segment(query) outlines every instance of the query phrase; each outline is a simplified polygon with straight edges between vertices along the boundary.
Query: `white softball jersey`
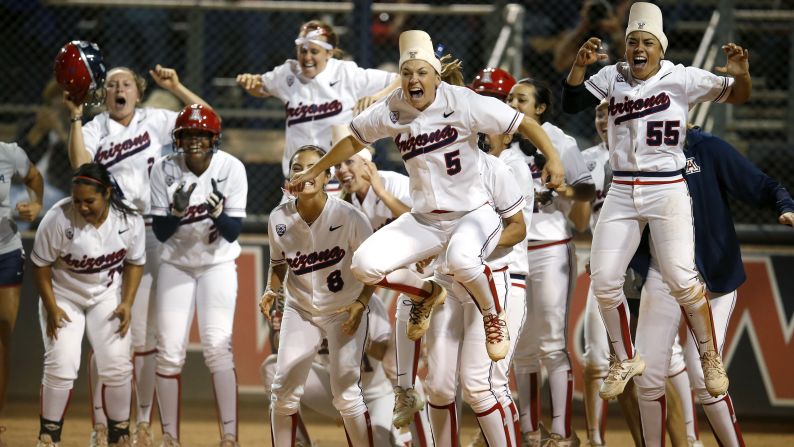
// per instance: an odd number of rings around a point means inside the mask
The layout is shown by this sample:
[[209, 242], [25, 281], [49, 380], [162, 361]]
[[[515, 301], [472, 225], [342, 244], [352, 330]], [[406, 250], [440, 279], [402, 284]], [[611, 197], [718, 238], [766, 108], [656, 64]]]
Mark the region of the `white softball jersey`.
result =
[[[483, 182], [491, 197], [494, 208], [503, 220], [523, 211], [526, 202], [525, 197], [516, 181], [516, 176], [511, 168], [499, 158], [483, 153], [480, 159], [480, 172]], [[513, 260], [513, 247], [497, 247], [486, 260], [492, 270], [498, 270], [511, 264]], [[526, 259], [526, 248], [521, 252]]]
[[121, 284], [124, 262], [142, 266], [146, 261], [145, 248], [145, 234], [143, 218], [137, 214], [125, 215], [111, 207], [105, 220], [98, 228], [86, 222], [73, 205], [71, 197], [67, 197], [56, 203], [44, 216], [36, 233], [31, 257], [34, 264], [40, 267], [52, 266], [52, 284], [55, 295], [70, 300], [81, 306], [89, 306], [104, 299], [117, 295]]
[[[374, 231], [376, 231], [389, 223], [395, 219], [391, 210], [384, 204], [370, 186], [363, 201], [360, 201], [354, 193], [351, 197], [351, 203], [367, 217]], [[383, 183], [385, 189], [406, 205], [411, 206], [411, 199], [409, 191], [409, 178], [399, 173], [388, 171], [378, 171]]]
[[197, 185], [190, 198], [187, 212], [181, 219], [177, 230], [163, 245], [162, 261], [181, 267], [190, 268], [207, 267], [235, 260], [239, 255], [242, 249], [237, 241], [229, 242], [220, 235], [204, 205], [208, 197], [212, 192], [212, 182], [214, 178], [218, 188], [225, 198], [223, 211], [230, 217], [244, 218], [246, 214], [246, 206], [248, 186], [245, 168], [237, 158], [223, 151], [217, 151], [213, 156], [209, 166], [205, 172], [197, 176], [188, 169], [181, 154], [175, 153], [162, 158], [155, 163], [151, 174], [152, 216], [168, 216], [174, 191], [183, 183], [186, 189], [193, 183]]
[[688, 67], [663, 60], [659, 71], [646, 81], [631, 79], [627, 63], [622, 63], [605, 67], [585, 81], [585, 86], [596, 98], [608, 100], [608, 140], [610, 147], [610, 163], [614, 171], [646, 172], [679, 171], [685, 166], [685, 158], [683, 152], [689, 108], [697, 103], [710, 101], [723, 103], [731, 93], [733, 78], [719, 76], [698, 68]]
[[[572, 237], [572, 231], [567, 217], [571, 208], [571, 201], [555, 196], [552, 201], [545, 205], [540, 205], [535, 209], [531, 224], [527, 230], [527, 238], [531, 247], [533, 243], [565, 240]], [[592, 183], [592, 178], [574, 138], [566, 134], [558, 127], [546, 121], [542, 126], [560, 156], [565, 172], [565, 183], [572, 186], [582, 183]], [[533, 177], [536, 194], [548, 191], [541, 178], [541, 169], [535, 164], [534, 157], [529, 156], [527, 160]]]
[[96, 162], [105, 166], [119, 185], [126, 199], [132, 203], [145, 216], [150, 214], [150, 172], [155, 162], [164, 155], [171, 152], [172, 138], [177, 112], [156, 108], [136, 108], [130, 124], [125, 126], [110, 118], [108, 112], [102, 112], [82, 127], [85, 148]]
[[350, 268], [353, 254], [362, 242], [373, 233], [367, 217], [350, 204], [335, 197], [329, 195], [320, 216], [309, 226], [299, 214], [294, 200], [279, 205], [270, 214], [268, 226], [271, 265], [287, 264], [289, 271], [285, 286], [286, 304], [314, 315], [329, 315], [357, 299], [365, 286], [354, 277]]
[[604, 142], [582, 151], [582, 155], [593, 180], [596, 190], [596, 196], [592, 203], [592, 209], [590, 221], [590, 230], [594, 232], [609, 186], [607, 176], [607, 170], [611, 171], [609, 164], [609, 150]]
[[352, 110], [359, 98], [371, 95], [388, 86], [397, 74], [374, 69], [363, 69], [354, 62], [340, 60], [332, 58], [328, 60], [326, 68], [313, 78], [307, 78], [302, 75], [298, 61], [291, 59], [261, 76], [264, 88], [264, 92], [279, 99], [285, 104], [286, 116], [285, 150], [282, 166], [283, 175], [287, 177], [289, 160], [299, 147], [306, 145], [316, 145], [326, 150], [331, 149], [332, 137], [331, 130], [334, 125], [349, 123], [353, 119]]
[[[534, 196], [534, 186], [532, 175], [523, 153], [516, 146], [510, 146], [502, 151], [498, 158], [509, 166], [515, 179], [525, 199], [525, 203], [523, 209], [524, 219], [527, 230], [530, 228], [533, 218]], [[526, 239], [513, 246], [513, 256], [510, 262], [509, 272], [524, 275], [528, 274], [527, 244]]]
[[22, 244], [13, 215], [14, 204], [10, 204], [10, 191], [12, 178], [15, 174], [23, 178], [27, 176], [30, 164], [30, 162], [24, 150], [15, 143], [10, 143], [0, 142], [0, 255], [22, 248]]
[[436, 90], [436, 99], [423, 111], [416, 110], [408, 101], [401, 87], [354, 118], [350, 126], [352, 134], [363, 144], [370, 145], [378, 139], [388, 137], [393, 138], [404, 162], [410, 179], [410, 191], [414, 212], [429, 213], [434, 211], [467, 212], [475, 209], [488, 202], [489, 197], [480, 179], [478, 166], [481, 153], [477, 146], [478, 132], [489, 134], [513, 134], [518, 128], [524, 115], [496, 99], [480, 95], [465, 87], [453, 86], [442, 82]]

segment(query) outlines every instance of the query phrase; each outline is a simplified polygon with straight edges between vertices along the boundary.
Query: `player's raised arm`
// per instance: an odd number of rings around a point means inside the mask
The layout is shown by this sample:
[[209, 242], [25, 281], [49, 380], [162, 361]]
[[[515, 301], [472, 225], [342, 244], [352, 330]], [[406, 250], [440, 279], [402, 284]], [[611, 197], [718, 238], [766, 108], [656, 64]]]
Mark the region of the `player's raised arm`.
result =
[[303, 183], [318, 176], [319, 174], [335, 165], [339, 164], [352, 156], [365, 147], [365, 146], [351, 135], [341, 140], [325, 155], [314, 165], [294, 175], [289, 182], [289, 187], [291, 192], [300, 192], [303, 188]]
[[542, 175], [547, 187], [554, 189], [562, 185], [565, 179], [565, 172], [559, 154], [552, 144], [545, 132], [537, 122], [527, 117], [524, 117], [519, 127], [518, 132], [532, 143], [542, 152], [546, 159], [546, 165], [544, 166]]

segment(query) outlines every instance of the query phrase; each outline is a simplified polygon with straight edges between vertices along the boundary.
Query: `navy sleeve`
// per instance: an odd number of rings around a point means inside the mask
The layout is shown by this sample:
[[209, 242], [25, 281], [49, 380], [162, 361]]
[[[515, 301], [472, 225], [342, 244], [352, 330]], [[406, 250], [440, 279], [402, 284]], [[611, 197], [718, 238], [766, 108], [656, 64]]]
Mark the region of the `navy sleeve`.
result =
[[152, 216], [153, 220], [152, 225], [153, 231], [157, 239], [163, 243], [175, 233], [179, 226], [180, 220], [179, 218], [171, 215], [165, 216]]
[[222, 237], [229, 242], [233, 242], [238, 238], [242, 228], [242, 218], [228, 216], [225, 212], [221, 212], [217, 219], [213, 219], [215, 225]]
[[723, 187], [731, 196], [753, 206], [771, 208], [776, 208], [779, 214], [794, 211], [794, 201], [789, 193], [778, 181], [764, 173], [750, 161], [728, 143], [718, 137], [710, 136], [701, 142], [701, 156], [709, 157], [716, 168]]
[[577, 113], [588, 108], [593, 109], [599, 104], [599, 99], [594, 96], [591, 92], [587, 90], [583, 83], [578, 86], [572, 86], [568, 84], [566, 79], [562, 79], [562, 110], [567, 113], [572, 114]]

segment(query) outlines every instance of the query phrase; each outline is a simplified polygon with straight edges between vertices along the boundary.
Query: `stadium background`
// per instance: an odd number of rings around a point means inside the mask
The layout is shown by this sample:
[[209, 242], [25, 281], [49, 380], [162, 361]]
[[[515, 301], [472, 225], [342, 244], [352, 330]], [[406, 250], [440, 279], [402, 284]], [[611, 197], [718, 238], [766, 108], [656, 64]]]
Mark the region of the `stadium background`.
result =
[[[280, 101], [250, 98], [233, 82], [237, 73], [262, 73], [294, 56], [294, 40], [301, 22], [318, 17], [333, 24], [340, 36], [340, 47], [362, 66], [396, 68], [398, 35], [403, 29], [423, 28], [450, 53], [462, 60], [466, 79], [488, 64], [499, 64], [517, 76], [532, 76], [547, 81], [558, 96], [559, 82], [569, 66], [559, 49], [584, 17], [601, 24], [588, 26], [586, 35], [601, 34], [608, 41], [611, 27], [623, 35], [628, 1], [600, 0], [588, 9], [581, 0], [527, 0], [512, 5], [505, 2], [439, 1], [423, 4], [400, 0], [391, 3], [230, 0], [3, 0], [0, 4], [0, 58], [4, 63], [0, 101], [0, 141], [22, 141], [24, 129], [47, 109], [56, 110], [59, 104], [46, 87], [52, 77], [52, 61], [59, 48], [69, 40], [82, 39], [99, 43], [108, 66], [126, 65], [143, 74], [157, 63], [177, 69], [183, 83], [201, 95], [218, 110], [224, 121], [222, 148], [246, 162], [249, 184], [246, 250], [240, 262], [241, 289], [236, 324], [235, 346], [242, 391], [258, 392], [256, 367], [270, 347], [255, 305], [268, 264], [262, 237], [268, 213], [281, 197], [280, 161], [283, 148], [284, 109]], [[695, 112], [694, 117], [708, 129], [726, 138], [769, 174], [794, 189], [794, 95], [794, 3], [790, 0], [659, 0], [670, 45], [667, 59], [710, 69], [725, 62], [717, 45], [732, 40], [750, 49], [754, 91], [750, 102], [739, 107], [721, 105]], [[751, 280], [740, 290], [740, 302], [732, 324], [729, 370], [738, 415], [794, 416], [794, 347], [792, 343], [794, 304], [794, 231], [776, 224], [774, 212], [756, 210], [737, 204], [734, 218], [745, 248]], [[36, 313], [36, 294], [27, 277], [14, 345], [10, 397], [14, 399], [36, 398], [41, 368], [41, 344]], [[199, 352], [191, 354], [185, 374], [186, 400], [210, 401], [209, 380]], [[552, 121], [578, 138], [582, 150], [595, 142], [591, 115], [565, 116], [555, 104]], [[51, 193], [68, 178], [69, 168], [64, 153], [30, 154], [45, 174]], [[388, 142], [379, 142], [375, 160], [382, 169], [403, 170]], [[176, 109], [181, 106], [150, 81], [146, 103]], [[587, 278], [580, 277], [573, 308], [583, 299]], [[573, 332], [572, 347], [581, 354], [579, 334]], [[86, 392], [82, 378], [75, 391], [82, 398]], [[571, 321], [572, 332], [579, 322]]]

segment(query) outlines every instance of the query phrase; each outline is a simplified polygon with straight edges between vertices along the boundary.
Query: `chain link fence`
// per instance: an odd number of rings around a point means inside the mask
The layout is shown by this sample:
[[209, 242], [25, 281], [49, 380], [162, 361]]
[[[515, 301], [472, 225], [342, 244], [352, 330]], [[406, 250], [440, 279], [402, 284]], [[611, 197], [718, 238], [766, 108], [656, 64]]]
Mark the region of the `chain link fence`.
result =
[[[506, 2], [435, 1], [430, 4], [416, 4], [401, 0], [389, 3], [351, 2], [297, 2], [197, 0], [189, 2], [170, 0], [6, 0], [0, 3], [0, 37], [5, 43], [0, 55], [5, 63], [4, 88], [0, 90], [0, 141], [17, 141], [44, 170], [49, 187], [48, 202], [68, 190], [69, 168], [65, 146], [69, 119], [60, 102], [60, 94], [51, 81], [53, 58], [64, 43], [78, 38], [99, 43], [109, 67], [123, 65], [143, 74], [159, 63], [177, 70], [183, 83], [211, 103], [224, 119], [223, 148], [245, 161], [249, 179], [248, 211], [252, 222], [261, 222], [281, 197], [282, 180], [279, 163], [283, 146], [284, 110], [279, 100], [251, 98], [233, 82], [238, 73], [262, 73], [295, 56], [294, 40], [302, 23], [315, 17], [332, 23], [340, 37], [340, 47], [362, 66], [396, 70], [398, 35], [405, 29], [423, 29], [463, 63], [466, 80], [493, 59], [517, 77], [530, 76], [547, 81], [559, 100], [559, 84], [568, 70], [574, 52], [587, 36], [596, 35], [604, 40], [612, 63], [622, 57], [624, 31], [630, 0], [526, 0], [516, 4], [524, 9], [519, 22], [506, 29], [514, 34], [498, 55], [493, 50], [507, 23]], [[794, 78], [794, 17], [790, 0], [695, 0], [688, 2], [661, 0], [670, 47], [666, 58], [687, 65], [693, 61], [714, 11], [721, 12], [714, 44], [733, 40], [751, 49], [751, 69], [754, 81], [753, 99], [741, 107], [714, 105], [705, 124], [739, 148], [766, 172], [794, 188], [794, 130], [788, 121], [794, 106], [791, 94]], [[555, 102], [551, 121], [576, 137], [582, 149], [594, 145], [593, 113], [566, 116]], [[737, 205], [737, 224], [773, 223], [774, 214]], [[182, 105], [150, 83], [144, 103], [178, 110]], [[375, 160], [383, 169], [402, 170], [401, 162], [387, 146], [378, 147]], [[724, 56], [718, 53], [707, 70], [724, 63]]]

